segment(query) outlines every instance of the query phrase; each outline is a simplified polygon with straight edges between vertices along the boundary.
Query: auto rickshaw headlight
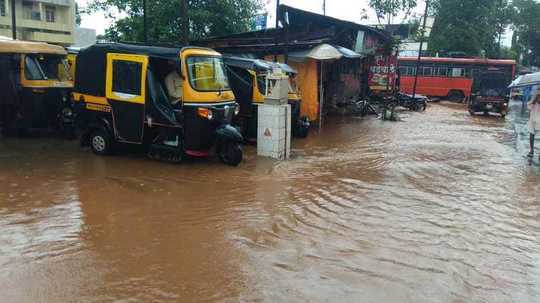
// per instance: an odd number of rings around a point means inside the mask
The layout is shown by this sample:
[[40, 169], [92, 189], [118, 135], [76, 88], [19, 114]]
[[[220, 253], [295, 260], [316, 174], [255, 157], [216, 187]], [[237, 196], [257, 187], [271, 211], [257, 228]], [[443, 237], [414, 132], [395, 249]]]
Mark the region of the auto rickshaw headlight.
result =
[[234, 114], [237, 115], [240, 113], [240, 105], [236, 105], [235, 107]]
[[213, 115], [212, 110], [207, 108], [201, 107], [199, 107], [197, 111], [198, 115], [203, 118], [210, 120], [214, 119], [213, 118]]

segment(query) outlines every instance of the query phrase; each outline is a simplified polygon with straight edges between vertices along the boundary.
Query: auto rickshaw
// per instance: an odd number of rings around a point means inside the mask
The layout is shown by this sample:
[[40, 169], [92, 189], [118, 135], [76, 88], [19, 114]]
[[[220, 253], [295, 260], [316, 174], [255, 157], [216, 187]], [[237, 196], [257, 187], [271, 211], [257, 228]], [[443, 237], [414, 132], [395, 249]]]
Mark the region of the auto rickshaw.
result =
[[73, 95], [77, 116], [77, 124], [82, 131], [81, 142], [82, 146], [90, 146], [94, 153], [101, 155], [109, 154], [119, 145], [139, 145], [144, 147], [150, 157], [175, 162], [183, 160], [186, 156], [205, 157], [215, 151], [223, 163], [234, 166], [238, 165], [242, 159], [241, 143], [243, 139], [239, 131], [230, 124], [239, 109], [229, 85], [221, 55], [212, 49], [193, 47], [185, 47], [179, 48], [117, 43], [104, 43], [94, 45], [80, 51], [77, 58], [75, 87]]
[[70, 95], [74, 83], [69, 75], [66, 59], [67, 52], [64, 48], [46, 43], [11, 40], [1, 40], [0, 45], [0, 126], [4, 135], [24, 133], [32, 129], [54, 129], [62, 131], [73, 129], [73, 120]]
[[301, 98], [295, 83], [296, 71], [289, 66], [285, 64], [256, 59], [226, 56], [224, 59], [232, 89], [240, 105], [240, 113], [236, 118], [236, 122], [241, 128], [245, 137], [249, 139], [253, 139], [257, 137], [257, 116], [258, 110], [257, 105], [264, 103], [265, 97], [265, 93], [266, 78], [273, 70], [278, 69], [289, 76], [289, 83], [288, 102], [291, 106], [292, 132], [294, 137], [303, 138], [308, 136], [310, 124], [307, 117], [301, 117]]
[[472, 93], [469, 102], [469, 111], [472, 116], [479, 112], [487, 115], [490, 113], [495, 113], [499, 114], [504, 118], [508, 111], [509, 93], [508, 86], [510, 82], [502, 71], [494, 70], [487, 70], [475, 76], [472, 89]]

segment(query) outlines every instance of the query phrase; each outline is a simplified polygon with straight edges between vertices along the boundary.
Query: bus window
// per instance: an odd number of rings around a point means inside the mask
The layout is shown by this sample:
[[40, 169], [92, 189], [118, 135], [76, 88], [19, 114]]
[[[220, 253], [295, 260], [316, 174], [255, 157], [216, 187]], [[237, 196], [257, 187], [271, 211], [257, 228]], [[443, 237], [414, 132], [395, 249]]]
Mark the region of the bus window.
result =
[[464, 77], [465, 75], [465, 70], [462, 68], [452, 68], [451, 71], [451, 76], [454, 77]]
[[440, 77], [447, 77], [448, 73], [448, 69], [445, 67], [439, 67], [437, 70], [437, 71], [436, 75]]
[[432, 68], [430, 67], [423, 67], [422, 71], [422, 75], [425, 76], [432, 76]]

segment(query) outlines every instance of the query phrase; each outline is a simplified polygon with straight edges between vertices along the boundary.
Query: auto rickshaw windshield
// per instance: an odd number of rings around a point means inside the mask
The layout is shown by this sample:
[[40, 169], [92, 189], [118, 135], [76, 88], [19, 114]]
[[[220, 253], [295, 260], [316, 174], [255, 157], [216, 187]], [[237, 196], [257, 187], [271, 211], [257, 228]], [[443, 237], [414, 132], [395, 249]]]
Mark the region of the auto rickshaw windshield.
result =
[[256, 79], [257, 77], [257, 84], [259, 92], [264, 96], [266, 93], [266, 80], [267, 74], [265, 73], [260, 73], [262, 74], [257, 74]]
[[475, 91], [481, 95], [486, 96], [505, 96], [508, 92], [507, 85], [508, 87], [508, 82], [504, 77], [504, 75], [497, 73], [490, 73], [492, 74], [487, 74], [480, 76], [475, 86], [476, 86]]
[[231, 89], [225, 71], [225, 67], [222, 58], [218, 57], [204, 56], [192, 56], [187, 58], [187, 62], [190, 85], [197, 91], [222, 91]]
[[69, 71], [69, 67], [66, 59], [61, 56], [49, 55], [27, 55], [25, 58], [25, 67], [24, 71], [26, 80], [48, 80], [67, 81], [72, 80]]

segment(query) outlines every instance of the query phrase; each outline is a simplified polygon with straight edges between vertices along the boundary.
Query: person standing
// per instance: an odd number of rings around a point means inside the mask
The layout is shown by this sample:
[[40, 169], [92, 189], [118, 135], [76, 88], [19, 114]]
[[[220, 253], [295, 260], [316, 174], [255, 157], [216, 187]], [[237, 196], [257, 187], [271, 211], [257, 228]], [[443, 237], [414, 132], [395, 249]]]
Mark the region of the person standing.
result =
[[527, 105], [530, 112], [530, 115], [528, 123], [528, 128], [530, 135], [530, 151], [528, 157], [532, 158], [534, 155], [534, 150], [535, 136], [538, 131], [540, 131], [540, 90], [537, 88], [531, 96], [529, 101]]

